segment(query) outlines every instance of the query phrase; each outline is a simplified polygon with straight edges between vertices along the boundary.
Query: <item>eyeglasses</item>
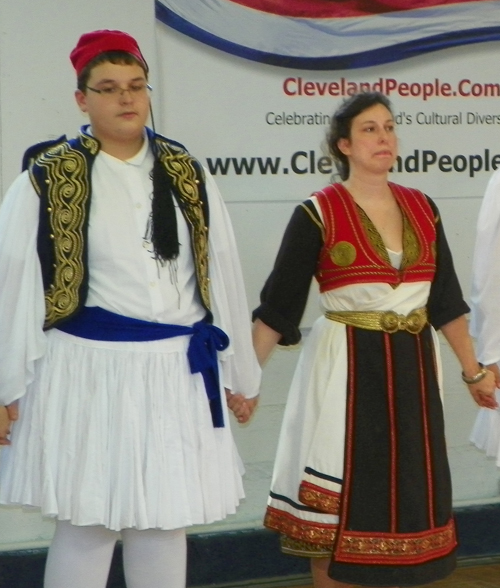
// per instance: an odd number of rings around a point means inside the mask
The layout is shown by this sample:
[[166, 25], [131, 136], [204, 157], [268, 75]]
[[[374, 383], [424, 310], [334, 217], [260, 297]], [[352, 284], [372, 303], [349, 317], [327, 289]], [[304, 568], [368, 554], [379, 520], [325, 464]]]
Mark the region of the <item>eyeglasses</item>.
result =
[[128, 91], [132, 96], [140, 96], [149, 92], [152, 91], [152, 86], [148, 84], [142, 83], [136, 83], [124, 88], [117, 86], [107, 86], [101, 89], [94, 88], [86, 85], [86, 89], [90, 90], [105, 97], [109, 97], [111, 98], [119, 96], [121, 97], [124, 93]]

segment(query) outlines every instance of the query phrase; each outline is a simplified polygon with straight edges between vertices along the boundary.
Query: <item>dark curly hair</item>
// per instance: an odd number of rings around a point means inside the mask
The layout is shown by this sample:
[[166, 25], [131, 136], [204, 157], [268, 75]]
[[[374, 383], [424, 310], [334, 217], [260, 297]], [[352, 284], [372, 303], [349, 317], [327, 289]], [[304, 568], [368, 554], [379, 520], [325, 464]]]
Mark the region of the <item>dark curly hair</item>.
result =
[[371, 107], [380, 104], [387, 108], [392, 115], [392, 107], [388, 98], [383, 94], [379, 92], [362, 92], [353, 95], [345, 99], [333, 115], [327, 137], [327, 145], [341, 179], [344, 181], [348, 179], [350, 171], [348, 158], [340, 150], [338, 146], [338, 141], [343, 138], [350, 139], [352, 120], [361, 113]]

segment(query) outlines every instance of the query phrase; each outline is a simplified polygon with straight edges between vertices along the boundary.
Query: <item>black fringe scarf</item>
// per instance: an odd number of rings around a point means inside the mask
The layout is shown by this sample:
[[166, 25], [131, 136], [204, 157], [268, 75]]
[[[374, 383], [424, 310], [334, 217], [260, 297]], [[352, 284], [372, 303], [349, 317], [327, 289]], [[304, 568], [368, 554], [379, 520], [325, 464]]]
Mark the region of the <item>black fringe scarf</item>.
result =
[[172, 179], [165, 169], [156, 152], [152, 173], [153, 191], [152, 208], [151, 241], [153, 245], [156, 259], [161, 263], [176, 259], [179, 254], [179, 246], [176, 215], [174, 203], [174, 193], [176, 189]]

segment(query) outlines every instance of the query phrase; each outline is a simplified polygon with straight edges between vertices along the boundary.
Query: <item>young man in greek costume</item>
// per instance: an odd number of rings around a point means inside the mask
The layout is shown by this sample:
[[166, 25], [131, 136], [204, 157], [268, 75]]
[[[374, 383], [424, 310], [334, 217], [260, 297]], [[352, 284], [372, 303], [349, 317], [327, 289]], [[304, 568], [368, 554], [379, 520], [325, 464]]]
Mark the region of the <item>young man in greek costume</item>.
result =
[[145, 127], [150, 111], [149, 70], [135, 39], [120, 31], [101, 30], [82, 35], [70, 57], [78, 77], [77, 104], [91, 122], [76, 136], [33, 146], [25, 153], [24, 170], [8, 191], [0, 212], [0, 443], [4, 446], [1, 458], [0, 503], [35, 506], [58, 521], [46, 565], [45, 588], [105, 588], [115, 541], [122, 541], [127, 588], [184, 588], [186, 572], [186, 526], [215, 522], [234, 512], [243, 494], [240, 462], [229, 426], [226, 400], [240, 422], [247, 420], [258, 392], [260, 370], [253, 352], [242, 276], [229, 216], [212, 177], [185, 148]]

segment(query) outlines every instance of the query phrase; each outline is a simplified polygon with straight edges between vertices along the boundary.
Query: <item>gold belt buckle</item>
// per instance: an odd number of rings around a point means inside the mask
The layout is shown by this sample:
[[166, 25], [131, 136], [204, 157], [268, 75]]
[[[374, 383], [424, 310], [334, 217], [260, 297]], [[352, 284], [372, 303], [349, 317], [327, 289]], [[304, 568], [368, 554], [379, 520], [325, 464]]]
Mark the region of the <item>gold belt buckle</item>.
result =
[[422, 330], [425, 325], [427, 321], [427, 317], [425, 311], [419, 310], [413, 310], [406, 318], [406, 330], [412, 334], [417, 334]]
[[418, 334], [422, 329], [426, 322], [425, 315], [418, 310], [414, 310], [407, 316], [402, 315], [392, 311], [388, 311], [384, 312], [380, 320], [380, 326], [383, 331], [393, 334], [399, 330], [405, 330], [412, 334]]
[[389, 333], [394, 333], [400, 330], [401, 318], [406, 318], [393, 311], [387, 311], [382, 314], [380, 321], [380, 326], [383, 331]]

